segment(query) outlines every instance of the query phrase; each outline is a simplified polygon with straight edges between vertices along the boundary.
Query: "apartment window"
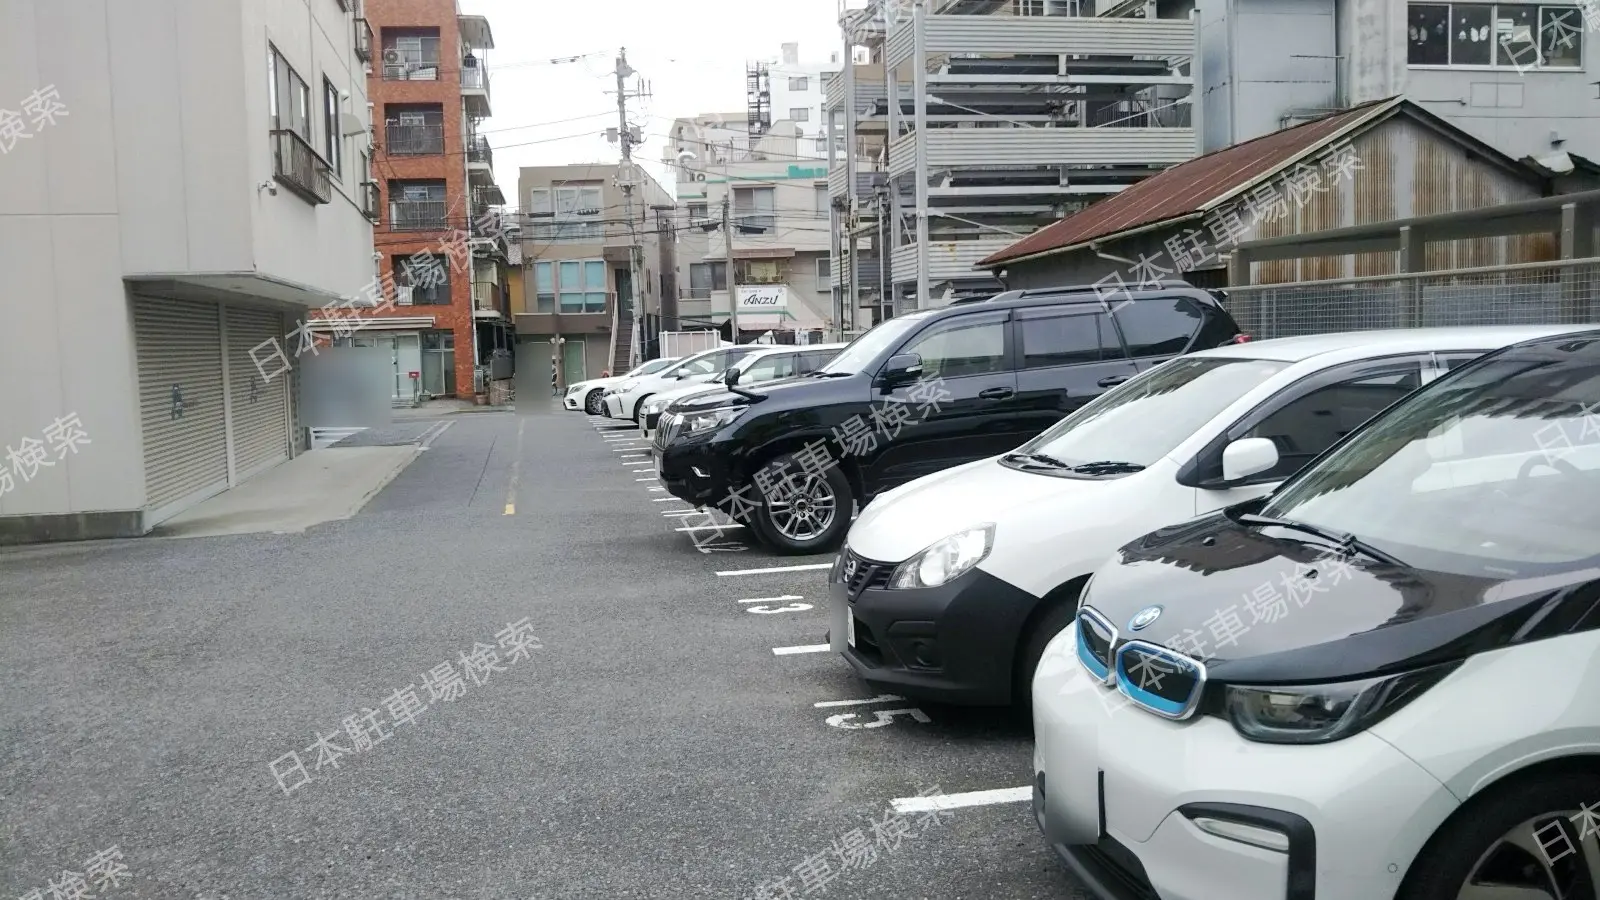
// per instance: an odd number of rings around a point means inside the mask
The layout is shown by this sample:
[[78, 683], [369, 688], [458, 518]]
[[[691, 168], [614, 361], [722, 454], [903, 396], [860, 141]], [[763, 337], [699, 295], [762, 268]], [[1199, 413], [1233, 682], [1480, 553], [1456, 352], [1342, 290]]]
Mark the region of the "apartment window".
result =
[[395, 256], [395, 283], [403, 298], [409, 293], [410, 305], [449, 305], [451, 297], [450, 286], [450, 267], [448, 257], [437, 254], [424, 252], [407, 256]]
[[442, 105], [423, 105], [386, 104], [385, 109], [385, 131], [384, 150], [388, 156], [439, 155], [444, 152], [443, 123]]
[[789, 279], [788, 266], [776, 260], [735, 260], [735, 276], [736, 284], [746, 285], [751, 284], [762, 284], [769, 285], [786, 283]]
[[727, 287], [725, 262], [711, 262], [707, 263], [693, 263], [690, 267], [690, 298], [695, 299], [709, 299], [713, 291], [725, 291]]
[[389, 186], [390, 210], [390, 229], [395, 230], [444, 230], [448, 228], [445, 181], [391, 181]]
[[1575, 6], [1475, 3], [1410, 3], [1408, 9], [1408, 64], [1415, 66], [1441, 66], [1507, 68], [1521, 72], [1531, 69], [1579, 69], [1582, 64], [1582, 47], [1585, 25], [1583, 9]]
[[536, 306], [534, 310], [538, 313], [553, 313], [555, 309], [555, 289], [554, 264], [549, 262], [537, 262], [535, 268]]
[[789, 90], [803, 92], [809, 90], [809, 77], [791, 77], [789, 80]]
[[275, 48], [269, 45], [269, 60], [271, 71], [269, 83], [269, 112], [272, 117], [274, 130], [286, 130], [294, 132], [309, 144], [312, 140], [312, 129], [309, 111], [311, 107], [309, 87]]
[[789, 112], [789, 119], [794, 122], [808, 122], [810, 119], [810, 108], [806, 107], [798, 107], [796, 108], [791, 108]]
[[606, 309], [606, 267], [603, 260], [570, 260], [557, 263], [557, 290], [560, 313], [603, 313]]
[[342, 148], [343, 138], [340, 120], [341, 100], [338, 89], [325, 78], [324, 83], [325, 150], [324, 157], [335, 176], [342, 177]]
[[827, 257], [821, 257], [816, 260], [816, 277], [818, 282], [817, 289], [820, 292], [829, 292], [831, 289], [831, 258]]
[[828, 150], [828, 144], [826, 136], [819, 136], [815, 140], [816, 151], [820, 154], [825, 154]]
[[825, 217], [829, 215], [831, 210], [831, 206], [828, 185], [824, 184], [814, 185], [814, 190], [815, 212], [821, 216]]
[[769, 186], [758, 188], [734, 188], [734, 214], [740, 231], [745, 233], [764, 234], [774, 232], [776, 223], [775, 210], [775, 190]]
[[703, 202], [696, 203], [692, 202], [687, 205], [688, 218], [692, 222], [702, 220], [709, 218], [708, 204]]
[[439, 76], [440, 60], [439, 52], [440, 44], [438, 29], [384, 29], [383, 76], [389, 80], [437, 80]]
[[602, 217], [602, 187], [598, 184], [577, 184], [535, 189], [530, 192], [531, 213], [536, 223], [547, 222], [533, 225], [534, 239], [550, 241], [580, 241], [599, 242], [604, 236]]

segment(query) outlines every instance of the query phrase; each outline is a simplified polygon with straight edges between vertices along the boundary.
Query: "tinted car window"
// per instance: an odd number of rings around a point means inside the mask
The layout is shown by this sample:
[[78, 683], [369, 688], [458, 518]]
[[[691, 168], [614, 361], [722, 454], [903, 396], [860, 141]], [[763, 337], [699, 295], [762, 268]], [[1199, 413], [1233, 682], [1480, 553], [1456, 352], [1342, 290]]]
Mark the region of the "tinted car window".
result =
[[1072, 313], [1066, 311], [1045, 315], [1030, 315], [1021, 319], [1021, 338], [1024, 368], [1042, 368], [1122, 358], [1122, 353], [1108, 319], [1103, 313], [1093, 312]]
[[1279, 463], [1263, 477], [1286, 477], [1303, 467], [1306, 463], [1382, 410], [1418, 388], [1421, 383], [1421, 364], [1413, 364], [1411, 371], [1359, 378], [1327, 385], [1288, 402], [1280, 409], [1270, 414], [1242, 437], [1263, 437], [1272, 440], [1278, 449]]
[[807, 374], [817, 370], [835, 355], [837, 351], [809, 351], [799, 355], [796, 374]]
[[753, 382], [766, 381], [789, 377], [794, 374], [794, 362], [795, 354], [775, 354], [756, 360], [742, 376], [742, 380]]
[[1199, 307], [1190, 301], [1180, 298], [1140, 300], [1115, 308], [1114, 315], [1122, 330], [1130, 354], [1135, 357], [1163, 356], [1180, 354], [1188, 347], [1193, 337], [1203, 323], [1204, 317]]
[[993, 373], [1006, 370], [1004, 340], [1006, 324], [1003, 316], [962, 316], [934, 325], [914, 339], [898, 352], [919, 354], [922, 361], [924, 377], [949, 378]]

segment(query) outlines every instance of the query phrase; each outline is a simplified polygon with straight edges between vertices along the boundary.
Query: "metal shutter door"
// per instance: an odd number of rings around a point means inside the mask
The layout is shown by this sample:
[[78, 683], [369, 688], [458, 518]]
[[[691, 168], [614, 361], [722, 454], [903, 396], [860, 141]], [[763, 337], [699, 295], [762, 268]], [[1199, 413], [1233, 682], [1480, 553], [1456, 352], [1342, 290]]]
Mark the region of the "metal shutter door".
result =
[[163, 511], [152, 518], [158, 521], [182, 508], [164, 509], [186, 498], [201, 499], [200, 492], [214, 493], [227, 487], [228, 475], [219, 307], [213, 303], [134, 298], [133, 307], [148, 511]]
[[235, 479], [242, 480], [263, 469], [286, 460], [289, 455], [289, 437], [287, 413], [289, 373], [278, 371], [284, 363], [270, 344], [257, 354], [263, 361], [258, 367], [250, 352], [265, 342], [277, 341], [277, 347], [288, 353], [280, 313], [230, 306], [224, 310], [226, 328], [231, 422]]

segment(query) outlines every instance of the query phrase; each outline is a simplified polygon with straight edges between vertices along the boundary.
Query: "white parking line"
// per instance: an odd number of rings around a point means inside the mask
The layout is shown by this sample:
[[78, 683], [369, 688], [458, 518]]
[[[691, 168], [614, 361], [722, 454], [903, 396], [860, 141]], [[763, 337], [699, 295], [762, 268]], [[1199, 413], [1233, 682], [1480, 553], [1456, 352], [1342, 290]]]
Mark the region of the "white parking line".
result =
[[864, 705], [885, 702], [895, 702], [905, 700], [901, 696], [886, 694], [874, 698], [831, 701], [826, 701], [815, 703], [814, 708], [831, 708]]
[[655, 477], [648, 477], [646, 478], [639, 478], [635, 479], [635, 482], [654, 482], [660, 480]]
[[646, 489], [649, 491], [654, 492], [665, 491], [664, 487], [656, 486], [658, 487], [650, 487]]
[[651, 502], [681, 502], [675, 497], [669, 497], [667, 498], [656, 498]]
[[614, 447], [611, 452], [634, 452], [643, 454], [647, 451], [642, 447]]
[[784, 602], [805, 599], [801, 596], [797, 595], [782, 595], [784, 596], [761, 598], [742, 599], [736, 602], [743, 604], [750, 603]]
[[825, 652], [830, 649], [830, 644], [819, 644], [815, 645], [808, 645], [773, 648], [773, 655], [790, 655], [816, 653]]
[[790, 566], [785, 566], [737, 570], [719, 571], [714, 574], [719, 577], [725, 577], [752, 574], [777, 573], [801, 571], [809, 571], [830, 569], [834, 563], [821, 563]]
[[717, 531], [732, 529], [740, 529], [745, 526], [737, 524], [722, 524], [720, 525], [694, 526], [675, 528], [675, 532]]
[[661, 515], [665, 517], [686, 517], [703, 514], [695, 510], [685, 510], [683, 511], [677, 511], [663, 512]]
[[930, 796], [892, 799], [891, 804], [896, 813], [919, 813], [939, 810], [1030, 801], [1032, 797], [1032, 787], [1022, 787]]

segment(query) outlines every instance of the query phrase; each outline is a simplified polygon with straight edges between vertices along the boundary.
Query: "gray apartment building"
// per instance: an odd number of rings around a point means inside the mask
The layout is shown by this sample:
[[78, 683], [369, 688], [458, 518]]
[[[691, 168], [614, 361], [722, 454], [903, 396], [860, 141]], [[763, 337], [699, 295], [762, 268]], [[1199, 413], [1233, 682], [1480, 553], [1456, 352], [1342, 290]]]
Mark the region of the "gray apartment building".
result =
[[[656, 213], [672, 211], [675, 201], [645, 170], [636, 166], [628, 176], [619, 164], [522, 167], [518, 184], [519, 205], [524, 214], [521, 241], [523, 296], [512, 298], [517, 340], [517, 367], [520, 372], [546, 372], [553, 358], [559, 359], [558, 382], [563, 385], [629, 369], [637, 354], [636, 323], [642, 315], [659, 313], [664, 279], [672, 280], [676, 265], [669, 251], [664, 258]], [[631, 228], [623, 184], [633, 184]], [[639, 247], [638, 259], [630, 259], [636, 240]], [[639, 284], [632, 283], [636, 266]]]

